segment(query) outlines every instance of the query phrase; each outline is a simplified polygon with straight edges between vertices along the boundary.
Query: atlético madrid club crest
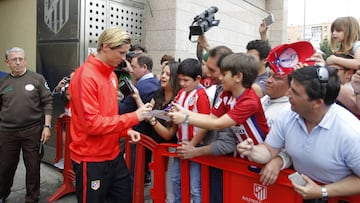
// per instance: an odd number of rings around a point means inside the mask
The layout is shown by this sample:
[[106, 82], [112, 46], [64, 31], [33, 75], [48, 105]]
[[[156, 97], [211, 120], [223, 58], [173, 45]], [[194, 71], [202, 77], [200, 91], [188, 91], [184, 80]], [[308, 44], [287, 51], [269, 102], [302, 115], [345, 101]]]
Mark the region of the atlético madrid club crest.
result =
[[68, 21], [69, 19], [69, 1], [71, 0], [44, 0], [44, 21], [47, 26], [50, 30], [56, 34], [61, 30]]
[[94, 190], [98, 190], [100, 187], [100, 180], [93, 180], [95, 181], [91, 181], [91, 189]]
[[253, 193], [254, 191], [255, 198], [256, 196], [258, 200], [261, 201], [265, 200], [267, 197], [267, 187], [263, 185], [259, 184], [254, 184]]

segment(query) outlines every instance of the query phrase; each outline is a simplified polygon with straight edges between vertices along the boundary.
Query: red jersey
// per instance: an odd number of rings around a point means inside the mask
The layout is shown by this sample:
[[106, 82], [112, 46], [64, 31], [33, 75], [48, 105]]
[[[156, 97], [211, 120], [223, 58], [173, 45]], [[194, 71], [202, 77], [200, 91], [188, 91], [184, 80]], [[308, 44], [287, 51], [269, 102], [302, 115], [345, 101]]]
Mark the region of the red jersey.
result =
[[220, 117], [225, 114], [229, 114], [227, 115], [234, 120], [237, 124], [231, 127], [239, 142], [241, 142], [245, 139], [249, 137], [253, 139], [255, 145], [263, 142], [266, 136], [270, 129], [267, 123], [267, 121], [259, 98], [256, 94], [254, 90], [250, 88], [246, 88], [244, 92], [239, 97], [235, 98], [231, 97], [231, 92], [223, 92], [220, 97], [215, 103], [212, 109], [212, 114], [218, 117]]
[[121, 115], [118, 115], [117, 85], [118, 83], [116, 76], [113, 72], [114, 68], [107, 65], [93, 56], [89, 56], [85, 63], [77, 69], [71, 81], [69, 89], [70, 94], [71, 118], [71, 133], [72, 143], [70, 144], [71, 154], [71, 159], [78, 162], [82, 161], [93, 162], [98, 162], [115, 159], [120, 151], [119, 138], [123, 136], [127, 136], [127, 130], [133, 126], [139, 123], [138, 119], [135, 112]]
[[[193, 112], [205, 114], [210, 114], [210, 103], [206, 92], [204, 88], [201, 85], [196, 88], [190, 92], [185, 92], [183, 88], [180, 90], [175, 98], [175, 102], [179, 104], [186, 109], [187, 109]], [[177, 137], [179, 142], [186, 140], [190, 141], [193, 137], [196, 132], [197, 128], [191, 125], [185, 124], [179, 124], [178, 126]]]

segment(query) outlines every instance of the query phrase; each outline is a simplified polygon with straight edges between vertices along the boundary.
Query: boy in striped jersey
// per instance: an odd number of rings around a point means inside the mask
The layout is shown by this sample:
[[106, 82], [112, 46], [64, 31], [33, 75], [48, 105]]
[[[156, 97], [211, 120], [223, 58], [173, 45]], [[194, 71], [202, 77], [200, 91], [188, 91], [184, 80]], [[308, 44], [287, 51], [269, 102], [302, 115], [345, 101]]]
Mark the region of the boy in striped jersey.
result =
[[169, 113], [175, 123], [187, 123], [191, 125], [207, 129], [218, 130], [231, 127], [239, 142], [244, 140], [249, 137], [253, 139], [257, 143], [262, 143], [269, 130], [262, 106], [259, 98], [251, 87], [257, 75], [257, 71], [260, 66], [259, 61], [252, 56], [244, 53], [237, 53], [226, 56], [221, 63], [221, 79], [223, 83], [224, 90], [221, 96], [215, 102], [210, 115], [201, 114], [184, 109], [179, 105], [175, 104], [175, 111]]
[[[189, 111], [199, 113], [206, 114], [210, 114], [210, 103], [204, 87], [200, 84], [202, 72], [202, 69], [199, 61], [195, 59], [186, 59], [180, 63], [178, 69], [178, 76], [180, 85], [182, 88], [178, 93], [175, 99], [175, 103], [176, 103]], [[200, 165], [194, 162], [190, 162], [190, 177], [191, 193], [192, 199], [194, 203], [201, 203], [201, 182]], [[196, 134], [198, 128], [191, 125], [186, 122], [184, 122], [178, 125], [177, 136], [179, 143], [183, 141], [191, 141]], [[181, 199], [180, 163], [179, 159], [174, 159], [174, 165], [172, 175], [172, 180], [174, 184], [175, 202], [180, 203]]]

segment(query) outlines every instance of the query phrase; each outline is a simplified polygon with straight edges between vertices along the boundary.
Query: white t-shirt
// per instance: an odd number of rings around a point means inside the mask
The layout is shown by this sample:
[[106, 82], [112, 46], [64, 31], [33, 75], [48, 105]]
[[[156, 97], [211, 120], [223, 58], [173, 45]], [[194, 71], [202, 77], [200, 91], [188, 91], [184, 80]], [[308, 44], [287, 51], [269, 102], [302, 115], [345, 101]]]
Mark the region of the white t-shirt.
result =
[[291, 105], [287, 96], [283, 96], [279, 98], [275, 99], [271, 99], [268, 95], [265, 95], [265, 96], [261, 98], [261, 103], [263, 107], [266, 119], [270, 129], [274, 121], [274, 119], [276, 119], [282, 111], [286, 109], [290, 109]]
[[213, 104], [213, 102], [216, 90], [216, 85], [211, 85], [210, 87], [206, 88], [205, 89], [206, 93], [208, 96], [210, 103], [211, 104]]

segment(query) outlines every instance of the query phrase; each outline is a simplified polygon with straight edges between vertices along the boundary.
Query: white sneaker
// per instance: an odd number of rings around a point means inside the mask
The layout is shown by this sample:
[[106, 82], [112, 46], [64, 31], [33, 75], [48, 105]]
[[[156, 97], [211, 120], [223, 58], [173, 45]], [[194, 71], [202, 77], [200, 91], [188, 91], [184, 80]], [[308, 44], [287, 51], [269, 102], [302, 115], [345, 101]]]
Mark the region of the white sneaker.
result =
[[64, 168], [64, 159], [61, 159], [56, 163], [53, 165], [59, 169], [63, 170]]

